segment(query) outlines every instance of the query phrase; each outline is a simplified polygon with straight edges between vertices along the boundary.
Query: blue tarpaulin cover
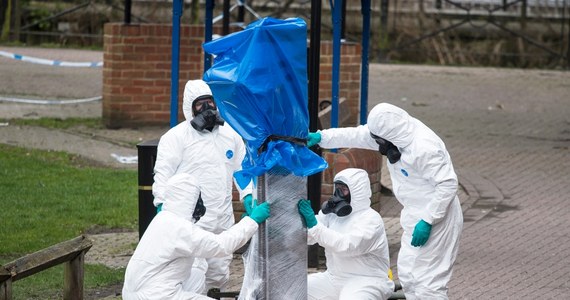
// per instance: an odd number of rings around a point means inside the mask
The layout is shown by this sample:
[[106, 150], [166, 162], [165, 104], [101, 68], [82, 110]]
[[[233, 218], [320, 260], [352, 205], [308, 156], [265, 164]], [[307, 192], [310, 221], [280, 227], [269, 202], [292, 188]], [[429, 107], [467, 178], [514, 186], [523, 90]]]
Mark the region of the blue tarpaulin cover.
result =
[[307, 72], [307, 33], [306, 24], [300, 17], [283, 20], [267, 17], [251, 23], [243, 30], [209, 42], [203, 45], [205, 52], [216, 55], [212, 67], [204, 73], [203, 78], [211, 88], [221, 115], [245, 140], [248, 154], [243, 163], [243, 170], [233, 175], [241, 186], [255, 176], [260, 176], [274, 167], [282, 167], [298, 176], [308, 176], [324, 170], [328, 164], [304, 145], [309, 131]]

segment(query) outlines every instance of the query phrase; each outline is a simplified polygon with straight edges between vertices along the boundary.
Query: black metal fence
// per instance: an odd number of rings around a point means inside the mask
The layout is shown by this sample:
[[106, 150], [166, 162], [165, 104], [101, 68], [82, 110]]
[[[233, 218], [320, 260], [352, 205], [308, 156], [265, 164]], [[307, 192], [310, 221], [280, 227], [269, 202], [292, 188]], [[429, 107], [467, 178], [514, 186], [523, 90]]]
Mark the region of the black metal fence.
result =
[[[372, 62], [397, 62], [431, 63], [445, 65], [468, 65], [546, 68], [570, 68], [570, 0], [372, 0], [370, 48]], [[53, 1], [34, 1], [45, 4], [41, 8], [21, 7], [20, 14], [22, 24], [10, 28], [11, 38], [30, 45], [44, 43], [103, 47], [103, 25], [107, 22], [158, 23], [172, 23], [172, 0], [101, 0], [79, 1], [64, 1], [58, 10]], [[215, 0], [214, 21], [225, 27], [242, 25], [264, 16], [283, 18], [294, 16], [304, 18], [309, 24], [312, 1], [304, 0]], [[343, 37], [348, 40], [361, 41], [361, 0], [346, 0], [344, 4]], [[330, 15], [330, 1], [322, 0], [321, 19], [322, 40], [327, 40], [332, 34], [332, 19]], [[191, 1], [185, 1], [181, 23], [189, 23], [192, 16], [202, 16], [204, 11], [203, 3], [198, 7], [193, 6]], [[18, 0], [0, 0], [17, 4]], [[221, 18], [225, 11], [228, 18]]]

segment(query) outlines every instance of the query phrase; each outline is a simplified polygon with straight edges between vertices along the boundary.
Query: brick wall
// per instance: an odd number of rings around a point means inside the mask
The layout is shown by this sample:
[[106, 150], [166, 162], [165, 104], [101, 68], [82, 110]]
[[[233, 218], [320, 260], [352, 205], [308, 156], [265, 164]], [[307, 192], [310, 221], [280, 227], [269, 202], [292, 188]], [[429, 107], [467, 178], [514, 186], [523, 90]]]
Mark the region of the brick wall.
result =
[[[171, 40], [171, 24], [140, 24], [106, 23], [104, 29], [103, 106], [103, 121], [108, 128], [133, 127], [169, 124], [170, 116]], [[184, 85], [188, 80], [201, 78], [203, 71], [203, 54], [202, 45], [204, 34], [203, 25], [182, 25], [180, 29], [179, 118], [184, 119], [181, 108]], [[349, 103], [351, 117], [348, 122], [355, 125], [358, 121], [360, 77], [361, 45], [353, 43], [344, 43], [341, 48], [341, 60], [339, 97], [345, 97]], [[332, 42], [324, 41], [321, 46], [320, 87], [320, 99], [331, 99], [332, 61]], [[215, 27], [214, 32], [220, 32], [221, 28]]]

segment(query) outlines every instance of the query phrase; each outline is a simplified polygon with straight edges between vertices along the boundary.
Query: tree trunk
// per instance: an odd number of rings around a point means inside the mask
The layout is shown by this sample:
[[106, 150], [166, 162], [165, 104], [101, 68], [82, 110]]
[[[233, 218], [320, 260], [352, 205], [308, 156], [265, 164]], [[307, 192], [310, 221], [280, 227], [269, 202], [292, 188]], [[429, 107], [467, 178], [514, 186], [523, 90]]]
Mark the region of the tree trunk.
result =
[[3, 41], [7, 39], [10, 29], [10, 23], [11, 17], [10, 19], [11, 11], [11, 0], [0, 0], [0, 40]]
[[9, 32], [11, 31], [11, 35], [10, 33], [9, 36], [10, 41], [19, 41], [21, 24], [20, 25], [21, 19], [21, 1], [19, 0], [9, 0], [7, 1], [11, 1], [11, 19], [10, 24], [11, 24]]
[[190, 23], [193, 24], [199, 24], [201, 20], [200, 17], [200, 8], [199, 1], [197, 0], [193, 0], [191, 3], [191, 8]]

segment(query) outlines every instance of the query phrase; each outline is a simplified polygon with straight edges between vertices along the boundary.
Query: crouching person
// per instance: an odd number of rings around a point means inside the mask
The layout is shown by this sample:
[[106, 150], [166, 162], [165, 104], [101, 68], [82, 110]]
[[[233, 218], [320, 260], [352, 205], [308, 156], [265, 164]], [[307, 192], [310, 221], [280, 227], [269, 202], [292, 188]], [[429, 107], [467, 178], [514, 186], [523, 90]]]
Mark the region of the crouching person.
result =
[[264, 222], [270, 215], [269, 203], [264, 203], [254, 207], [249, 216], [244, 218], [238, 223], [220, 234], [215, 234], [202, 230], [194, 224], [206, 211], [200, 197], [200, 191], [195, 178], [187, 174], [181, 173], [171, 177], [168, 181], [162, 211], [156, 215], [147, 228], [126, 268], [125, 279], [122, 294], [123, 300], [138, 299], [212, 299], [193, 291], [185, 290], [182, 283], [190, 277], [193, 263], [195, 258], [205, 258], [226, 256], [231, 254], [246, 243], [256, 231], [259, 223]]
[[349, 168], [338, 173], [334, 179], [334, 196], [324, 203], [316, 218], [308, 200], [301, 200], [298, 204], [299, 212], [305, 221], [308, 228], [308, 245], [317, 243], [324, 248], [327, 268], [325, 272], [310, 274], [308, 278], [308, 299], [342, 299], [346, 300], [357, 299], [386, 299], [390, 297], [394, 289], [394, 283], [388, 278], [389, 262], [388, 240], [386, 236], [384, 224], [380, 214], [370, 207], [371, 188], [367, 172], [360, 169]]

